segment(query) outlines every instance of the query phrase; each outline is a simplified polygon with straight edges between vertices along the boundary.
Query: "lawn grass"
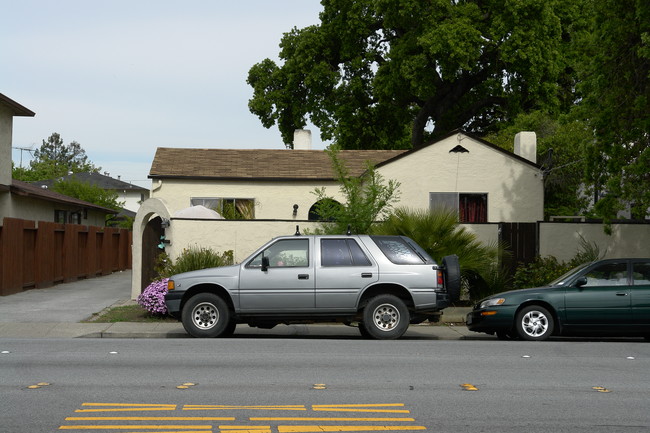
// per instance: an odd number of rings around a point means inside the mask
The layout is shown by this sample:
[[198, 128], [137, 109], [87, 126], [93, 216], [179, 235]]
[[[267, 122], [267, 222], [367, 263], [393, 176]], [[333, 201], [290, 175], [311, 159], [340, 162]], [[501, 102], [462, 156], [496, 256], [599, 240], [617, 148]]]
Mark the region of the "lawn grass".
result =
[[85, 320], [85, 322], [102, 323], [131, 322], [168, 322], [173, 323], [178, 321], [170, 316], [153, 315], [138, 305], [135, 305], [115, 306], [94, 314], [91, 318]]

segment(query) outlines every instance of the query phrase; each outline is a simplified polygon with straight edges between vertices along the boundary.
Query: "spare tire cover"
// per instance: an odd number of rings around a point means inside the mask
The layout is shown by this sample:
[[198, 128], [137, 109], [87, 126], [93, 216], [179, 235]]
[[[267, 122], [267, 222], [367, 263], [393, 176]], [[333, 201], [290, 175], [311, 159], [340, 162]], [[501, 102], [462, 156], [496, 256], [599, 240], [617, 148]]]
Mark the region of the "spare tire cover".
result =
[[457, 254], [443, 257], [442, 263], [444, 270], [444, 277], [446, 289], [452, 302], [456, 302], [460, 299], [461, 283], [460, 268]]

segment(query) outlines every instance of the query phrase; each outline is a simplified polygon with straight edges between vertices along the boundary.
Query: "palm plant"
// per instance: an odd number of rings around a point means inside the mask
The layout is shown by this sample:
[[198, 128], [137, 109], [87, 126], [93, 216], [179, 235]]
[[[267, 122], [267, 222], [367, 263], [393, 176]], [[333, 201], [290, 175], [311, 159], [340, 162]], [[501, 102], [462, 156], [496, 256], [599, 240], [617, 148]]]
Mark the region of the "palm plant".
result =
[[460, 225], [456, 211], [446, 208], [439, 208], [431, 210], [421, 209], [411, 209], [402, 207], [396, 209], [386, 220], [373, 226], [371, 233], [385, 235], [402, 235], [411, 238], [423, 248], [439, 263], [445, 255], [458, 254], [466, 297], [468, 294], [470, 299], [479, 299], [490, 294], [503, 290], [507, 280], [506, 273], [501, 269], [500, 260], [504, 253], [504, 249], [498, 243], [490, 244], [484, 244], [479, 241], [476, 235]]

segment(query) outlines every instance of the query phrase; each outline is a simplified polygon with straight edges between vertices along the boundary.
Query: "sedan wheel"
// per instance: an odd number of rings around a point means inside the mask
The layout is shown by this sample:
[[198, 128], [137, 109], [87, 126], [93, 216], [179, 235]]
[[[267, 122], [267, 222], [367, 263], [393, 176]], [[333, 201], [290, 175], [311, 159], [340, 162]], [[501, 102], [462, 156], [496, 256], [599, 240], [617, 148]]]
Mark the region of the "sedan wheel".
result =
[[540, 341], [548, 339], [553, 332], [554, 328], [554, 320], [549, 311], [542, 307], [533, 305], [524, 308], [517, 314], [516, 323], [516, 329], [518, 334], [522, 339], [532, 341]]

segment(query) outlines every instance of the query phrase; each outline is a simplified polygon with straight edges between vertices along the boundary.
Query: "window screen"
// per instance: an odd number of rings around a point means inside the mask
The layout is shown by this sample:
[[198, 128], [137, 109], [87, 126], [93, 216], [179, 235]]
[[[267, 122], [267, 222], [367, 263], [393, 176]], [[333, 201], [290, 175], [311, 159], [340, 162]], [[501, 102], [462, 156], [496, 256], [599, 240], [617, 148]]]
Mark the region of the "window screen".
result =
[[430, 194], [430, 209], [443, 208], [447, 208], [452, 210], [457, 211], [459, 207], [458, 198], [458, 193], [431, 192]]

